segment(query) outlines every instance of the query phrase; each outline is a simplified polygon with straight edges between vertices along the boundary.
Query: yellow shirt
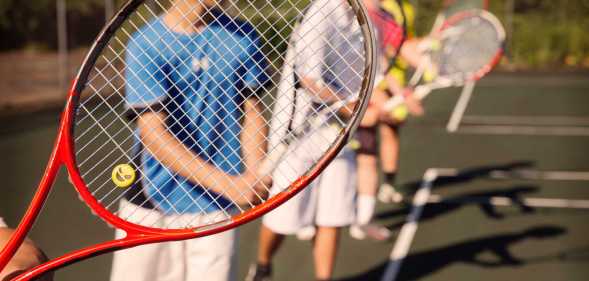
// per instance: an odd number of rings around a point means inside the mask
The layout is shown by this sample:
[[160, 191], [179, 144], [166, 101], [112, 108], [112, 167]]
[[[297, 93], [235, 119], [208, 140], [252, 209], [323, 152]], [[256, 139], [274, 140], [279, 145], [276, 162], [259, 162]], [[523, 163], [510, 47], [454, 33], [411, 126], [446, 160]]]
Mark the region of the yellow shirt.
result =
[[[403, 14], [396, 0], [384, 0], [380, 2], [381, 8], [392, 16], [396, 20], [398, 24], [402, 24], [405, 19], [407, 39], [415, 37], [415, 30], [414, 26], [415, 18], [415, 11], [412, 5], [406, 0], [402, 0], [403, 11], [405, 15], [403, 19]], [[400, 86], [404, 87], [406, 83], [406, 71], [409, 65], [401, 58], [397, 58], [395, 61], [395, 65], [388, 71], [387, 75], [393, 76], [398, 82]], [[386, 90], [388, 87], [386, 80], [383, 80], [378, 86], [379, 89]]]

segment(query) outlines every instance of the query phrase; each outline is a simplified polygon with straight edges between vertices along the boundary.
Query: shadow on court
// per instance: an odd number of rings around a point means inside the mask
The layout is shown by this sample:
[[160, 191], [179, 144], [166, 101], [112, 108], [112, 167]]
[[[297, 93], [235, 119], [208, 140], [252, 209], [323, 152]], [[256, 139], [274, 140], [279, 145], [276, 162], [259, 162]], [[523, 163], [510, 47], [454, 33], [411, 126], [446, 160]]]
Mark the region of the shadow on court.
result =
[[526, 259], [526, 263], [532, 263], [536, 264], [549, 263], [555, 261], [569, 262], [573, 262], [586, 263], [589, 259], [589, 245], [585, 245], [587, 246], [577, 247], [557, 252], [552, 254], [530, 258]]
[[[397, 280], [416, 280], [433, 274], [452, 264], [459, 263], [467, 264], [486, 268], [509, 267], [514, 267], [521, 266], [528, 263], [528, 261], [515, 256], [509, 251], [509, 247], [529, 239], [548, 239], [557, 237], [563, 235], [567, 232], [565, 228], [559, 226], [549, 225], [545, 225], [526, 229], [520, 232], [508, 233], [483, 237], [428, 250], [413, 253], [406, 257]], [[339, 281], [369, 281], [380, 280], [387, 265], [387, 261], [375, 267], [355, 276], [339, 279]], [[478, 256], [486, 252], [491, 252], [496, 258], [492, 260], [483, 259]], [[559, 255], [544, 257], [542, 259], [560, 259]], [[539, 262], [533, 259], [529, 262]]]
[[[526, 205], [523, 201], [524, 195], [531, 194], [539, 190], [538, 186], [516, 186], [511, 188], [501, 190], [491, 189], [491, 191], [477, 192], [467, 193], [459, 196], [455, 196], [444, 198], [441, 202], [428, 204], [424, 210], [420, 220], [422, 222], [446, 215], [458, 210], [467, 205], [477, 205], [480, 209], [488, 218], [498, 220], [503, 219], [507, 216], [498, 210], [498, 208], [491, 203], [491, 197], [501, 197], [508, 198], [512, 204], [518, 208], [521, 214], [531, 214], [535, 212], [535, 209]], [[381, 220], [386, 220], [394, 218], [405, 218], [411, 211], [412, 206], [407, 206], [401, 209], [395, 209], [382, 212], [376, 215], [376, 219]], [[405, 222], [405, 220], [386, 226], [393, 230], [402, 227]]]
[[[492, 172], [498, 171], [505, 172], [511, 172], [526, 168], [531, 168], [535, 166], [534, 161], [524, 160], [522, 161], [516, 161], [499, 165], [488, 165], [464, 169], [454, 176], [439, 176], [433, 183], [433, 188], [439, 188], [473, 181], [482, 178], [488, 178]], [[413, 193], [423, 186], [423, 181], [420, 180], [403, 184], [402, 189], [411, 193]]]

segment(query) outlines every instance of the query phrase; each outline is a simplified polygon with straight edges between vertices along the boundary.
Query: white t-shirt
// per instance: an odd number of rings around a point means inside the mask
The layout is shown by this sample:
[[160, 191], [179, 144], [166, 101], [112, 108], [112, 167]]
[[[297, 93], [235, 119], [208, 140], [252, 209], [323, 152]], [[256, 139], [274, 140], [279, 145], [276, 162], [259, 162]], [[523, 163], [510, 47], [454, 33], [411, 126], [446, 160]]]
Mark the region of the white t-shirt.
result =
[[313, 2], [306, 12], [300, 25], [293, 34], [293, 40], [296, 51], [296, 58], [295, 67], [297, 75], [319, 81], [330, 87], [342, 99], [352, 95], [357, 95], [360, 91], [364, 73], [365, 59], [361, 29], [348, 3], [342, 0], [337, 1], [331, 0], [318, 0]]
[[307, 94], [304, 89], [298, 89], [299, 94], [295, 94], [295, 75], [300, 78], [305, 77], [315, 80], [329, 86], [342, 100], [353, 94], [358, 95], [360, 90], [364, 72], [365, 58], [361, 30], [347, 2], [342, 0], [315, 0], [306, 10], [301, 22], [292, 34], [281, 74], [281, 79], [277, 93], [270, 134], [270, 147], [275, 147], [284, 137], [290, 129], [297, 128], [306, 123], [311, 112], [315, 96]]
[[4, 227], [8, 227], [7, 226], [5, 222], [1, 216], [0, 219], [0, 228]]

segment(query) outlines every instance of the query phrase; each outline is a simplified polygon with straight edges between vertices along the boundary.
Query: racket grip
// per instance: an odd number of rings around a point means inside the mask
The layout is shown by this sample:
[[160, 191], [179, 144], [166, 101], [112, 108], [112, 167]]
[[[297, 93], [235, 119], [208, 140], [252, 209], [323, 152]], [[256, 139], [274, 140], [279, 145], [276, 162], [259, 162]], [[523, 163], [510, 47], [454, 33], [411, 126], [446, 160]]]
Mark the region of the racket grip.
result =
[[419, 100], [423, 100], [432, 90], [430, 87], [423, 85], [416, 87], [413, 94], [414, 94], [415, 99]]
[[286, 152], [288, 145], [281, 143], [273, 149], [265, 159], [258, 170], [258, 176], [263, 177], [270, 175], [275, 169], [279, 163], [281, 159]]
[[404, 103], [404, 97], [398, 95], [394, 96], [384, 103], [383, 108], [385, 111], [389, 111]]

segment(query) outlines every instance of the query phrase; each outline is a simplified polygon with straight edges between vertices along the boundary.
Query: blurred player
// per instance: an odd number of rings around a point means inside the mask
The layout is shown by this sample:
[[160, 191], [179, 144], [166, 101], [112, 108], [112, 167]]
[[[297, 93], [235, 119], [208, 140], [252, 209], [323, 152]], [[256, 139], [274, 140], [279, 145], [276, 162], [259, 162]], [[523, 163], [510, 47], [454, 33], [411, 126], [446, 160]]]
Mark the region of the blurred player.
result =
[[[120, 215], [134, 219], [154, 218], [159, 228], [189, 220], [210, 220], [223, 212], [229, 212], [236, 207], [232, 202], [251, 203], [264, 196], [265, 187], [256, 182], [257, 163], [265, 153], [258, 148], [265, 146], [265, 121], [261, 115], [255, 94], [267, 80], [263, 56], [259, 49], [257, 36], [250, 25], [239, 22], [219, 10], [215, 0], [177, 0], [163, 16], [154, 20], [132, 36], [126, 56], [128, 68], [126, 72], [126, 103], [139, 117], [137, 122], [138, 134], [144, 145], [138, 160], [144, 176], [141, 182], [142, 196], [130, 196], [120, 205]], [[212, 236], [186, 241], [149, 245], [115, 253], [111, 281], [196, 280], [219, 281], [234, 280], [237, 240], [237, 231], [231, 230]], [[226, 79], [236, 79], [223, 84], [197, 82], [216, 75], [212, 65], [223, 65], [218, 60], [227, 61], [240, 60], [239, 68], [224, 68]], [[230, 42], [249, 42], [243, 52], [218, 54], [212, 44], [233, 44]], [[223, 104], [226, 114], [219, 123], [208, 120], [187, 120], [186, 116], [219, 116], [219, 104]], [[163, 38], [158, 47], [146, 43], [148, 36]], [[219, 103], [203, 101], [206, 96], [214, 97]], [[165, 108], [153, 108], [166, 98]], [[199, 102], [204, 105], [197, 109], [191, 105]], [[124, 237], [125, 233], [117, 230], [116, 237]], [[189, 110], [200, 110], [199, 114], [190, 114]], [[253, 193], [252, 186], [256, 186], [258, 194]], [[165, 52], [173, 47], [176, 52]], [[200, 139], [196, 146], [195, 139]], [[173, 134], [167, 132], [169, 127]]]
[[[33, 242], [27, 239], [19, 249], [16, 254], [6, 267], [0, 274], [0, 281], [8, 281], [25, 271], [34, 267], [48, 260], [44, 253], [35, 246]], [[0, 249], [2, 249], [12, 236], [13, 230], [9, 229], [3, 219], [0, 216]], [[37, 281], [52, 281], [52, 274], [47, 274]]]
[[[391, 116], [391, 112], [383, 112], [379, 106], [383, 104], [394, 95], [406, 95], [405, 82], [405, 74], [407, 63], [401, 59], [389, 59], [398, 56], [412, 58], [408, 61], [413, 63], [419, 57], [414, 50], [415, 43], [409, 40], [408, 45], [403, 47], [398, 55], [399, 40], [403, 38], [402, 28], [406, 26], [406, 34], [409, 39], [413, 36], [414, 9], [408, 1], [402, 1], [402, 8], [396, 0], [386, 0], [382, 1], [370, 1], [367, 6], [375, 27], [378, 31], [381, 50], [381, 67], [382, 75], [373, 94], [372, 107], [368, 109], [366, 116], [356, 135], [356, 150], [358, 154], [358, 180], [357, 217], [356, 222], [350, 229], [350, 235], [358, 240], [369, 238], [380, 241], [390, 239], [391, 233], [387, 228], [376, 225], [370, 223], [374, 214], [379, 181], [377, 154], [380, 150], [380, 159], [384, 176], [384, 182], [378, 197], [384, 202], [398, 202], [402, 201], [402, 196], [393, 186], [396, 176], [399, 146], [398, 137], [398, 128], [405, 120], [406, 116]], [[407, 103], [412, 114], [418, 115], [422, 113], [421, 105], [408, 95]], [[377, 134], [380, 134], [380, 148], [377, 140]], [[389, 66], [389, 61], [395, 64]]]
[[[285, 235], [293, 235], [306, 228], [315, 229], [313, 251], [316, 280], [331, 280], [335, 263], [339, 241], [340, 229], [353, 223], [355, 217], [356, 175], [356, 157], [353, 151], [346, 148], [309, 187], [285, 204], [264, 217], [260, 233], [257, 262], [251, 266], [246, 281], [266, 281], [271, 280], [273, 256], [280, 247]], [[307, 100], [295, 106], [312, 107], [312, 99], [331, 99], [335, 96], [341, 99], [345, 96], [358, 93], [361, 86], [361, 78], [357, 73], [361, 72], [364, 62], [361, 58], [362, 41], [358, 40], [360, 32], [359, 26], [349, 24], [353, 21], [352, 14], [345, 7], [343, 0], [316, 0], [308, 9], [300, 25], [293, 34], [293, 47], [288, 50], [286, 61], [294, 61], [294, 69], [287, 64], [282, 72], [282, 79], [299, 79], [300, 86], [293, 95]], [[279, 192], [289, 183], [281, 180], [293, 169], [306, 169], [309, 164], [305, 158], [307, 154], [321, 148], [321, 141], [311, 141], [318, 135], [329, 135], [330, 125], [309, 136], [309, 146], [305, 141], [291, 153], [299, 158], [299, 166], [291, 159], [290, 163], [278, 166], [276, 173], [283, 175], [274, 179], [273, 192]], [[304, 122], [306, 116], [290, 116], [294, 122]], [[324, 36], [325, 40], [315, 40], [316, 36]], [[295, 110], [292, 112], [305, 112], [305, 110]], [[323, 69], [317, 65], [326, 65]], [[294, 84], [287, 81], [288, 86]], [[288, 94], [278, 90], [283, 95]], [[313, 42], [311, 46], [307, 42]]]

